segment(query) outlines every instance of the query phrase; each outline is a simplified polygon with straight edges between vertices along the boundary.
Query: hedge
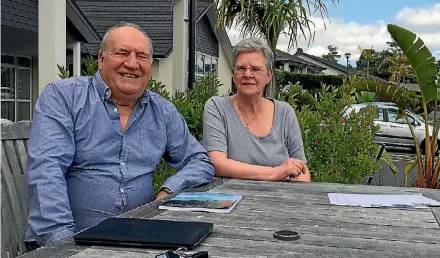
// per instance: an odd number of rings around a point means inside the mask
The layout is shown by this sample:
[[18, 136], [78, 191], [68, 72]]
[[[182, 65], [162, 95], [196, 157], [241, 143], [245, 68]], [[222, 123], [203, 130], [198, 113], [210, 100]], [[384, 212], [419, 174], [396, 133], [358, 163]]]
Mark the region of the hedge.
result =
[[303, 74], [293, 73], [281, 70], [276, 70], [275, 73], [277, 89], [281, 89], [285, 86], [289, 84], [290, 81], [294, 85], [297, 81], [301, 85], [304, 90], [316, 91], [320, 89], [322, 84], [331, 85], [337, 87], [341, 86], [343, 83], [343, 78], [346, 76], [340, 75], [332, 75], [310, 74]]

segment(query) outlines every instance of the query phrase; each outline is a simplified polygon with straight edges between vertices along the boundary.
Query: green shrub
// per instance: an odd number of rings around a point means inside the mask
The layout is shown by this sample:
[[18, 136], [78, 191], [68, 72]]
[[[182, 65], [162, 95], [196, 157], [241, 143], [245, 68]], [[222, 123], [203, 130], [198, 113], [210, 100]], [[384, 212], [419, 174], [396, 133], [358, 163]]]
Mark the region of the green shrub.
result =
[[345, 126], [340, 123], [341, 116], [340, 115], [342, 109], [347, 105], [355, 101], [350, 94], [350, 89], [345, 86], [341, 89], [333, 87], [328, 87], [324, 85], [316, 97], [315, 101], [315, 106], [303, 106], [301, 111], [297, 112], [301, 128], [305, 151], [313, 181], [335, 182], [342, 183], [362, 183], [363, 178], [376, 172], [380, 169], [381, 165], [375, 159], [378, 148], [377, 144], [373, 143], [373, 137], [378, 128], [374, 126], [373, 119], [375, 115], [375, 110], [370, 110], [367, 112], [354, 114], [345, 120]]
[[[170, 93], [165, 89], [165, 85], [157, 81], [151, 80], [147, 88], [170, 100], [175, 106], [179, 112], [184, 118], [192, 135], [198, 140], [201, 141], [203, 132], [203, 118], [204, 106], [208, 99], [214, 96], [218, 95], [218, 89], [221, 85], [218, 79], [212, 75], [209, 75], [204, 77], [198, 82], [194, 84], [192, 89], [187, 89], [185, 93], [181, 92], [176, 92], [173, 97], [170, 98]], [[176, 171], [163, 160], [158, 166], [154, 175], [154, 188], [156, 192], [168, 177], [176, 173]]]
[[296, 84], [291, 84], [293, 83], [289, 82], [289, 86], [286, 90], [280, 91], [278, 95], [278, 99], [286, 102], [290, 104], [294, 109], [299, 110], [300, 110], [302, 106], [315, 106], [316, 104], [315, 98], [313, 96], [309, 91], [304, 90], [302, 86], [301, 86], [298, 81]]
[[320, 90], [322, 84], [331, 85], [338, 87], [342, 85], [344, 76], [340, 75], [332, 75], [310, 74], [303, 74], [293, 73], [281, 70], [276, 70], [275, 73], [277, 87], [276, 87], [278, 91], [290, 83], [295, 84], [298, 82], [302, 86], [304, 90], [307, 90], [313, 93]]

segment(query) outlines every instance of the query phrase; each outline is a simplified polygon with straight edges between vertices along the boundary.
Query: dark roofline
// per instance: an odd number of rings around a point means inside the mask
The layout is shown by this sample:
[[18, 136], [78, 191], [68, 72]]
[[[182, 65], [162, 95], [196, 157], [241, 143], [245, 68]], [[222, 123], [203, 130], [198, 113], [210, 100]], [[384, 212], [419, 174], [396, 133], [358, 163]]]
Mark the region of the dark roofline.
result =
[[[228, 35], [224, 28], [220, 26], [219, 26], [217, 30], [215, 28], [218, 15], [217, 13], [216, 6], [212, 3], [211, 3], [202, 14], [206, 14], [213, 30], [219, 42], [221, 47], [223, 50], [230, 65], [232, 66], [233, 62], [232, 52], [233, 48]], [[200, 16], [203, 17], [203, 15]]]
[[[340, 64], [339, 63], [324, 59], [324, 58], [305, 53], [304, 52], [298, 53], [298, 52], [294, 55], [303, 55], [310, 58], [329, 66], [342, 72], [345, 73], [347, 72], [347, 67]], [[348, 68], [350, 74], [356, 74], [361, 75], [366, 77], [366, 73], [360, 70], [355, 69], [351, 68]], [[369, 79], [380, 80], [378, 81], [389, 82], [379, 77], [369, 74]]]
[[342, 72], [346, 72], [347, 69], [346, 66], [341, 65], [336, 62], [331, 61], [320, 57], [309, 54], [302, 52], [304, 53], [296, 53], [299, 55], [305, 55], [305, 56], [313, 59], [324, 64], [329, 66], [333, 68], [341, 71]]
[[[318, 69], [325, 70], [326, 68], [308, 61], [306, 60], [304, 60], [288, 53], [278, 49], [276, 49], [275, 52], [275, 61], [289, 61], [301, 64], [308, 67], [314, 67]], [[280, 56], [284, 58], [285, 59], [277, 58], [280, 57]]]
[[74, 1], [75, 0], [66, 0], [67, 3], [66, 8], [66, 16], [72, 23], [76, 28], [83, 38], [85, 39], [86, 43], [100, 43], [101, 37], [93, 26], [80, 9]]

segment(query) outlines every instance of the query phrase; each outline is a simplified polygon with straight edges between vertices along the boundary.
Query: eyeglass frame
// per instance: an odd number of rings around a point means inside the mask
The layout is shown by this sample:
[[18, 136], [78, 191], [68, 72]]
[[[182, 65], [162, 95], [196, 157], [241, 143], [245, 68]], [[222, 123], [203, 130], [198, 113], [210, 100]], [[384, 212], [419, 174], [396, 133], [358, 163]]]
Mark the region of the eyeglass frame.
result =
[[[232, 69], [234, 72], [235, 73], [242, 75], [244, 75], [249, 68], [250, 71], [253, 76], [257, 75], [261, 75], [263, 72], [268, 71], [268, 69], [264, 67], [252, 67], [238, 66], [234, 66]], [[244, 69], [243, 71], [239, 72], [238, 69]], [[255, 69], [259, 69], [259, 71], [252, 71]]]

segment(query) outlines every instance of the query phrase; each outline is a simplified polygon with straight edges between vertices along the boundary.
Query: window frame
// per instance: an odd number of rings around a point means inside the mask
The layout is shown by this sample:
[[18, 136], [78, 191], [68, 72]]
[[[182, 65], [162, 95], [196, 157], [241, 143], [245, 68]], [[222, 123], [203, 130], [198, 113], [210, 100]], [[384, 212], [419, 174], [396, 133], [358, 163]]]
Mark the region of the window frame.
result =
[[[217, 68], [214, 74], [217, 79], [218, 77], [218, 70], [219, 58], [214, 56], [209, 55], [201, 52], [196, 51], [195, 54], [196, 63], [195, 76], [196, 81], [198, 81], [197, 77], [198, 78], [200, 78], [204, 77], [210, 72], [212, 73], [212, 59], [215, 59], [216, 61], [216, 66]], [[202, 55], [203, 65], [202, 64], [203, 70], [203, 74], [198, 72], [198, 68], [197, 57], [198, 54]], [[210, 67], [211, 65], [211, 71], [210, 71], [207, 73], [205, 69], [205, 61], [206, 57], [210, 57], [211, 58], [211, 62]]]
[[[18, 103], [29, 103], [30, 108], [29, 109], [30, 113], [29, 116], [29, 120], [19, 120], [22, 121], [31, 121], [33, 113], [32, 97], [33, 89], [33, 70], [32, 68], [33, 64], [33, 60], [31, 56], [15, 54], [1, 52], [1, 56], [9, 56], [14, 58], [14, 65], [6, 63], [1, 63], [1, 67], [6, 67], [14, 69], [14, 98], [1, 98], [1, 102], [14, 102], [14, 121], [12, 122], [17, 122], [18, 116]], [[29, 70], [29, 99], [19, 99], [18, 92], [18, 69], [25, 70]], [[30, 66], [28, 67], [18, 65], [18, 57], [28, 58], [30, 62]]]

